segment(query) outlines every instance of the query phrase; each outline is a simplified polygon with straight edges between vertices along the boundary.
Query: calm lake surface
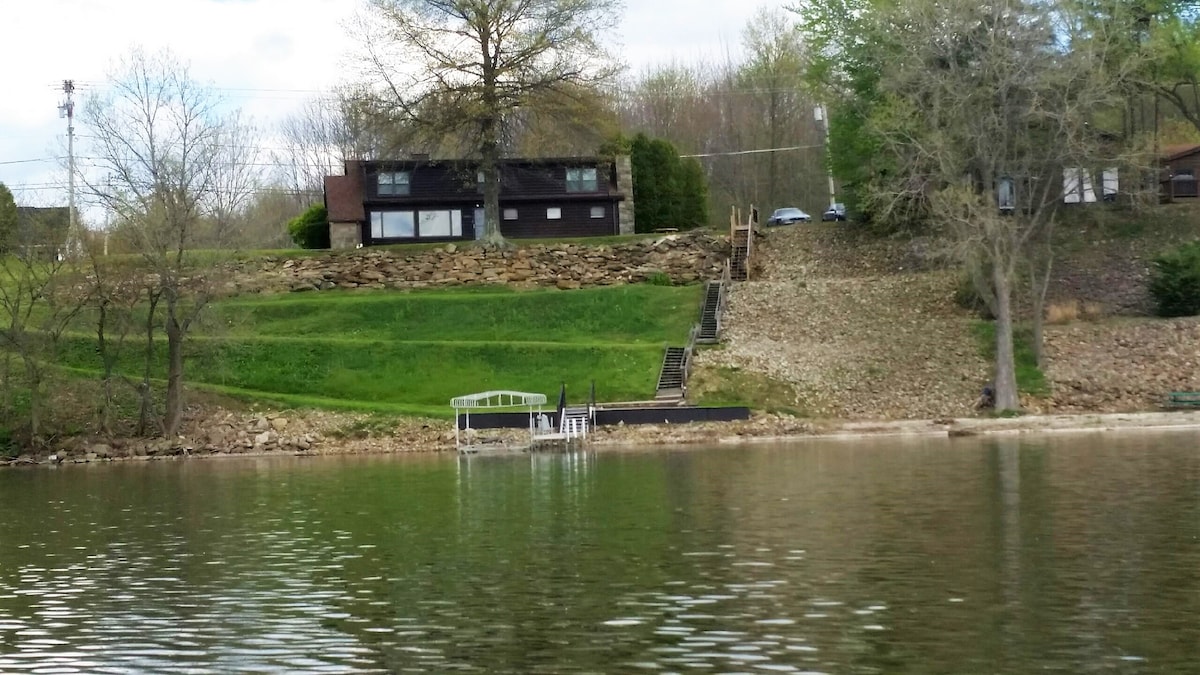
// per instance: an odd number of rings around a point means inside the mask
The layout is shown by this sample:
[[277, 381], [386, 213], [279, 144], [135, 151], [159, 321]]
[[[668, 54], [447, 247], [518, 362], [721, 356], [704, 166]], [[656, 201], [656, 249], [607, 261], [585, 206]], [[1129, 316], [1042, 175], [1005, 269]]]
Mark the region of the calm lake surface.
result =
[[139, 463], [0, 471], [0, 673], [415, 672], [1200, 673], [1200, 431], [1014, 439], [815, 441], [773, 446], [459, 459], [455, 457], [291, 458]]

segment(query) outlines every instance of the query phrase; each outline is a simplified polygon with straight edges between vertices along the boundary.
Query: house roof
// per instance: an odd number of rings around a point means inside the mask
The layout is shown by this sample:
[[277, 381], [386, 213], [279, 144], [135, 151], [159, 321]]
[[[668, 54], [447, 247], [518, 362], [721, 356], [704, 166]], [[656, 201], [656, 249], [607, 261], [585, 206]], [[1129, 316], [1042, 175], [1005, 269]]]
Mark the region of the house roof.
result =
[[[349, 165], [353, 163], [373, 167], [384, 165], [389, 166], [419, 166], [424, 165], [474, 168], [478, 166], [481, 160], [474, 158], [449, 158], [405, 157], [403, 158], [380, 158], [360, 161], [352, 160], [347, 162], [347, 173], [350, 173]], [[569, 165], [611, 163], [613, 158], [590, 156], [562, 156], [564, 157], [508, 158], [501, 158], [498, 163], [502, 166], [529, 165], [538, 166]]]
[[1194, 144], [1182, 144], [1166, 146], [1162, 150], [1162, 156], [1164, 161], [1170, 161], [1184, 157], [1195, 153], [1200, 152], [1200, 144], [1192, 143]]

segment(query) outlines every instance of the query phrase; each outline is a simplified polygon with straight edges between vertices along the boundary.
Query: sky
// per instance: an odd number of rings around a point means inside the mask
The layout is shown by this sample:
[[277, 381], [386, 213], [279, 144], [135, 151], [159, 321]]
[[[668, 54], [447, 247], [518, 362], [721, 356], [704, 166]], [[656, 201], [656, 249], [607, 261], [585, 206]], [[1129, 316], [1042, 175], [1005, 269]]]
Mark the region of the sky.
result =
[[[58, 107], [63, 100], [62, 81], [71, 78], [77, 85], [76, 103], [101, 88], [115, 60], [139, 45], [151, 53], [165, 47], [190, 65], [192, 78], [207, 84], [266, 129], [306, 101], [340, 83], [352, 66], [357, 43], [351, 26], [362, 0], [37, 0], [5, 3], [0, 36], [0, 182], [8, 185], [22, 205], [60, 205], [65, 203], [66, 120], [59, 118]], [[738, 52], [742, 28], [759, 7], [778, 7], [780, 0], [627, 0], [618, 34], [611, 40], [631, 72], [673, 61], [688, 63], [722, 58], [727, 52]]]

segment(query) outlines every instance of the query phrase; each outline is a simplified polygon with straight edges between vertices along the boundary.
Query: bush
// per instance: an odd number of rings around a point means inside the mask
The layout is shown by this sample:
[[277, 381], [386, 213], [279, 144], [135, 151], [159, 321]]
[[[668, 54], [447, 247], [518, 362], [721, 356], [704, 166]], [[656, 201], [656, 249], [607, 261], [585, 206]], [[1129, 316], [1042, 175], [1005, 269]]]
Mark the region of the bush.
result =
[[288, 232], [297, 246], [306, 249], [326, 249], [330, 247], [330, 240], [327, 209], [323, 204], [316, 204], [288, 223]]
[[1150, 287], [1150, 291], [1156, 302], [1158, 315], [1164, 317], [1194, 316], [1200, 313], [1200, 240], [1183, 245], [1154, 259]]
[[673, 282], [671, 278], [667, 273], [660, 271], [656, 271], [648, 276], [647, 281], [648, 284], [656, 286], [672, 286]]

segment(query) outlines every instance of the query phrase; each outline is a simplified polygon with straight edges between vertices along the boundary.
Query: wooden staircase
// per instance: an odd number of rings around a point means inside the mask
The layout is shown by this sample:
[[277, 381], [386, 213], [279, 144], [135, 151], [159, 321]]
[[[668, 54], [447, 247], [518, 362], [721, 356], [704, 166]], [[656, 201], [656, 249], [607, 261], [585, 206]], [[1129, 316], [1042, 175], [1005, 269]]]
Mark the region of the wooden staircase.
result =
[[655, 396], [655, 400], [672, 399], [681, 399], [684, 395], [684, 387], [686, 374], [687, 348], [683, 347], [666, 347]]
[[696, 341], [699, 343], [712, 344], [719, 342], [720, 326], [720, 316], [722, 307], [724, 288], [723, 281], [708, 281], [706, 287], [705, 297], [701, 312], [701, 319]]
[[732, 250], [730, 260], [730, 276], [733, 281], [745, 281], [749, 279], [750, 256], [750, 245], [751, 231], [748, 227], [744, 229], [735, 229], [732, 234], [731, 239]]

